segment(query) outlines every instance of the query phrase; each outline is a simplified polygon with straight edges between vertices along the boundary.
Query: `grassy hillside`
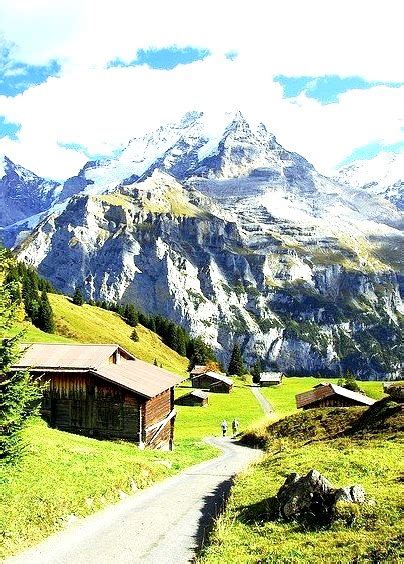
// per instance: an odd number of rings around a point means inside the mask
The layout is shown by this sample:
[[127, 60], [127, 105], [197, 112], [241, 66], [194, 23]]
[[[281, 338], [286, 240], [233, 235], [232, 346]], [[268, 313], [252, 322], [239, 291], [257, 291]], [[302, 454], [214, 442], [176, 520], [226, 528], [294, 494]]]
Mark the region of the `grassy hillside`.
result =
[[48, 428], [45, 422], [38, 418], [33, 420], [24, 431], [26, 451], [18, 466], [0, 464], [0, 561], [6, 556], [21, 551], [67, 525], [72, 520], [89, 514], [107, 505], [148, 486], [185, 468], [215, 455], [217, 451], [209, 446], [186, 441], [179, 442], [173, 452], [139, 450], [131, 443], [97, 440]]
[[[386, 408], [388, 399], [382, 401], [367, 422], [363, 416], [370, 411], [365, 408], [342, 409], [336, 408], [311, 410], [291, 416], [267, 426], [255, 435], [259, 444], [265, 443], [267, 452], [262, 461], [252, 466], [237, 478], [226, 510], [218, 520], [214, 531], [200, 561], [207, 564], [224, 562], [241, 563], [251, 562], [320, 564], [337, 562], [341, 564], [365, 562], [401, 562], [404, 555], [402, 551], [402, 456], [404, 423], [402, 411], [395, 406], [391, 416]], [[360, 483], [364, 488], [371, 503], [340, 507], [335, 522], [328, 528], [308, 529], [297, 523], [285, 523], [274, 513], [272, 500], [288, 474], [294, 472], [302, 475], [314, 468], [321, 472], [337, 487]], [[251, 433], [248, 440], [254, 441]]]
[[[231, 394], [219, 394], [213, 393], [209, 394], [209, 402], [207, 407], [192, 407], [176, 405], [176, 409], [178, 413], [176, 425], [176, 436], [179, 441], [184, 439], [195, 440], [208, 436], [217, 436], [221, 434], [220, 424], [223, 419], [227, 420], [229, 427], [228, 433], [230, 433], [232, 419], [236, 417], [240, 423], [240, 432], [254, 422], [256, 423], [263, 418], [263, 412], [257, 401], [251, 391], [249, 383], [245, 382], [240, 378], [234, 378], [235, 383]], [[182, 387], [176, 389], [176, 398], [189, 392], [192, 388]]]
[[65, 296], [53, 294], [48, 294], [53, 309], [56, 326], [56, 334], [45, 333], [36, 328], [29, 323], [22, 323], [27, 332], [24, 339], [27, 342], [68, 342], [97, 343], [117, 343], [140, 359], [153, 364], [154, 358], [166, 369], [182, 375], [186, 375], [188, 360], [166, 346], [158, 335], [140, 325], [136, 328], [139, 338], [139, 342], [135, 342], [129, 337], [134, 329], [129, 326], [115, 313], [91, 305], [76, 306]]

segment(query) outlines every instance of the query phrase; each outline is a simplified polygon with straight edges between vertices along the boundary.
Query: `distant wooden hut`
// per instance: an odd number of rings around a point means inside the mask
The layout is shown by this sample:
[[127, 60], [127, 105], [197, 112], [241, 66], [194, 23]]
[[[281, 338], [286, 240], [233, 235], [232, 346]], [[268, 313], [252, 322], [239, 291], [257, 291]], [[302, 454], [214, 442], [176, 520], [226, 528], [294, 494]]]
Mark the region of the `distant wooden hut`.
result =
[[367, 406], [373, 405], [376, 400], [368, 397], [363, 394], [352, 391], [340, 386], [330, 383], [321, 383], [310, 390], [296, 395], [296, 403], [298, 408], [309, 409], [309, 408], [330, 407], [336, 407]]
[[191, 376], [191, 380], [193, 388], [199, 388], [208, 389], [213, 392], [224, 393], [228, 393], [232, 390], [233, 384], [233, 380], [225, 375], [217, 373], [212, 371], [208, 371], [199, 375]]
[[208, 400], [209, 394], [201, 390], [194, 390], [189, 393], [177, 399], [175, 403], [179, 405], [192, 406], [197, 406], [204, 407], [208, 405]]
[[260, 375], [260, 379], [259, 383], [261, 387], [265, 387], [274, 386], [278, 385], [282, 383], [283, 374], [280, 372], [262, 372]]
[[200, 375], [204, 374], [209, 371], [208, 367], [205, 365], [197, 365], [191, 370], [190, 375], [191, 379], [192, 378], [196, 376], [200, 376]]
[[117, 345], [32, 344], [26, 347], [19, 361], [13, 366], [14, 370], [28, 369], [31, 374], [39, 377], [48, 384], [42, 404], [42, 414], [52, 427], [79, 434], [110, 439], [119, 438], [135, 442], [141, 446], [156, 448], [172, 448], [174, 431], [175, 412], [174, 407], [174, 387], [181, 380], [169, 372], [135, 358], [129, 353]]

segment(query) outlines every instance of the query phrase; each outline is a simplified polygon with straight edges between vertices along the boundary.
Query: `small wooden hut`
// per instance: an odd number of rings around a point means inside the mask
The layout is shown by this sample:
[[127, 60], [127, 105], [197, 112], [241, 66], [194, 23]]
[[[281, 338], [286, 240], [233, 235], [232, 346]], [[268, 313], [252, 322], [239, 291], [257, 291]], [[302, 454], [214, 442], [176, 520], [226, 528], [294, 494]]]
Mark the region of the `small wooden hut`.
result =
[[175, 403], [179, 405], [192, 406], [197, 406], [204, 407], [208, 405], [208, 397], [209, 397], [208, 393], [201, 390], [194, 390], [189, 393], [177, 399]]
[[175, 415], [174, 404], [174, 387], [181, 380], [169, 372], [135, 358], [129, 353], [117, 345], [32, 344], [26, 347], [19, 361], [13, 366], [13, 370], [25, 369], [47, 383], [42, 404], [42, 415], [52, 427], [71, 432], [90, 436], [111, 439], [120, 438], [153, 448], [172, 448], [173, 443]]
[[260, 379], [259, 383], [261, 387], [265, 387], [274, 386], [278, 385], [282, 383], [283, 374], [280, 372], [262, 372], [260, 375]]
[[354, 392], [343, 387], [330, 383], [320, 383], [311, 390], [296, 395], [296, 400], [297, 408], [309, 409], [309, 408], [332, 407], [370, 406], [377, 401], [360, 393]]
[[212, 371], [208, 371], [199, 375], [191, 376], [192, 387], [197, 388], [208, 389], [213, 392], [224, 393], [228, 393], [232, 390], [233, 384], [233, 380], [225, 375], [217, 373]]

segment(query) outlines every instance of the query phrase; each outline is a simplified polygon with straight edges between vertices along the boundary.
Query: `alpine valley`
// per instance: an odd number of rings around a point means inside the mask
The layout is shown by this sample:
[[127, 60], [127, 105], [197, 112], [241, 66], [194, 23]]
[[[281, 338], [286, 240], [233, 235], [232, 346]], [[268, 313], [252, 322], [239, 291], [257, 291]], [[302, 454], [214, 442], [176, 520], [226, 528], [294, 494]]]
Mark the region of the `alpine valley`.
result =
[[399, 378], [403, 355], [402, 331], [403, 325], [403, 209], [404, 159], [389, 157], [347, 165], [333, 179], [321, 175], [305, 158], [282, 147], [264, 125], [248, 123], [240, 113], [225, 116], [212, 126], [205, 114], [191, 111], [178, 123], [165, 125], [143, 137], [132, 139], [116, 158], [87, 163], [79, 173], [62, 184], [42, 179], [4, 157], [0, 172], [0, 223], [4, 243], [15, 248], [18, 258], [34, 266], [62, 292], [71, 294], [78, 286], [88, 298], [135, 303], [141, 311], [163, 314], [212, 345], [224, 362], [235, 341], [241, 345], [245, 360], [252, 363], [258, 356], [267, 368], [276, 368], [288, 374], [338, 374], [350, 370], [363, 379]]

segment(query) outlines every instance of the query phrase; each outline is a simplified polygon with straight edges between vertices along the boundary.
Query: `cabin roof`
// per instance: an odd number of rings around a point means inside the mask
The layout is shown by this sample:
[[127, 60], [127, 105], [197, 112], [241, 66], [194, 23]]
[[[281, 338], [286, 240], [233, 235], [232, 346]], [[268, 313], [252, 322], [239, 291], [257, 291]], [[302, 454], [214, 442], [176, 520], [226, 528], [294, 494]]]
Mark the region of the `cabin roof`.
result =
[[260, 375], [260, 381], [273, 381], [280, 382], [282, 378], [283, 374], [280, 372], [262, 372]]
[[321, 400], [334, 395], [345, 397], [361, 404], [369, 406], [374, 404], [377, 401], [363, 394], [349, 390], [345, 388], [332, 383], [320, 383], [310, 390], [296, 395], [296, 402], [298, 408], [304, 407], [308, 405], [316, 403]]
[[201, 390], [194, 390], [189, 393], [184, 395], [182, 398], [185, 397], [190, 397], [188, 396], [195, 397], [201, 399], [206, 399], [210, 396], [209, 395], [208, 393]]
[[233, 380], [229, 377], [225, 376], [227, 375], [217, 373], [212, 371], [209, 371], [204, 374], [216, 380], [219, 382], [223, 382], [229, 385], [233, 385]]
[[81, 370], [95, 369], [107, 362], [113, 353], [118, 350], [126, 359], [133, 359], [135, 357], [117, 344], [44, 344], [33, 344], [23, 345], [24, 352], [19, 360], [14, 364], [14, 368], [59, 369], [83, 369]]
[[206, 365], [197, 365], [191, 370], [190, 374], [193, 375], [200, 375], [204, 374], [207, 370], [207, 369]]
[[[66, 370], [84, 372], [89, 372], [101, 378], [148, 398], [153, 397], [174, 386], [181, 381], [179, 377], [163, 369], [135, 358], [124, 349], [115, 344], [107, 345], [31, 344], [25, 349], [21, 358], [13, 367], [13, 369], [31, 369], [37, 371], [45, 371], [54, 372]], [[125, 357], [116, 364], [109, 363], [109, 358], [117, 350]]]
[[94, 373], [104, 379], [120, 385], [125, 388], [148, 398], [154, 397], [181, 382], [181, 378], [163, 369], [140, 360], [123, 360], [117, 364], [106, 364], [98, 368]]

